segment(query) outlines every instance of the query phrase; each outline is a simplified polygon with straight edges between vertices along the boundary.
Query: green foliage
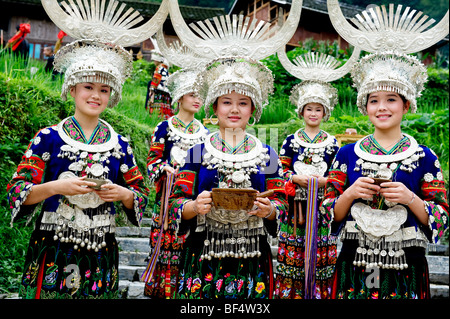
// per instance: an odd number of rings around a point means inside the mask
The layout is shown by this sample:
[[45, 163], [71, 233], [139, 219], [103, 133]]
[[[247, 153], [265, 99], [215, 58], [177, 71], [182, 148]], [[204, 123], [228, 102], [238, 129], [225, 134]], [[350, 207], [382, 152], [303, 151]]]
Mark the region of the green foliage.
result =
[[17, 292], [18, 290], [19, 278], [21, 278], [29, 237], [32, 230], [32, 225], [25, 225], [24, 221], [16, 223], [14, 227], [9, 227], [10, 219], [10, 212], [4, 207], [0, 207], [0, 237], [2, 240], [2, 245], [0, 245], [0, 294], [4, 293]]
[[449, 109], [436, 110], [432, 113], [407, 114], [402, 122], [402, 131], [415, 137], [420, 144], [427, 146], [435, 152], [439, 159], [447, 186], [449, 179]]
[[149, 80], [151, 80], [155, 69], [155, 65], [153, 62], [149, 62], [143, 59], [139, 60], [137, 60], [133, 62], [133, 71], [131, 77], [126, 80], [126, 83], [131, 84], [136, 87], [137, 86], [141, 86], [146, 87], [148, 83]]

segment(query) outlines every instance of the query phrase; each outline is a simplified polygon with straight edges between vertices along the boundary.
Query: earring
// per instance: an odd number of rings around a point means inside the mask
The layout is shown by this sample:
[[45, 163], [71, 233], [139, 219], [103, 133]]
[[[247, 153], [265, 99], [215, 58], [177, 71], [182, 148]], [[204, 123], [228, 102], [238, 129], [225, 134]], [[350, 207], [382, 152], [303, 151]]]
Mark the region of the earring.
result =
[[[249, 126], [254, 126], [256, 122], [256, 119], [252, 114], [251, 118], [250, 118], [248, 123], [246, 124]], [[253, 121], [250, 125], [250, 119], [253, 118]]]
[[219, 119], [216, 117], [212, 117], [216, 115], [214, 114], [212, 114], [209, 119], [211, 124], [216, 125], [219, 123]]

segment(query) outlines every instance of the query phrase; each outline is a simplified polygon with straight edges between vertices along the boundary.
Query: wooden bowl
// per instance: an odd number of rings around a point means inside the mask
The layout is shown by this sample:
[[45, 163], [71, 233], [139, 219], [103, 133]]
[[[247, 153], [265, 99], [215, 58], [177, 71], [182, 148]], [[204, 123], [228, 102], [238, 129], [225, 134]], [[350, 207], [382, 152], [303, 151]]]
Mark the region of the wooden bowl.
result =
[[216, 209], [239, 210], [250, 210], [253, 208], [256, 197], [266, 197], [271, 196], [274, 192], [271, 190], [258, 194], [258, 191], [251, 189], [220, 188], [219, 188], [212, 188], [212, 198], [213, 204]]

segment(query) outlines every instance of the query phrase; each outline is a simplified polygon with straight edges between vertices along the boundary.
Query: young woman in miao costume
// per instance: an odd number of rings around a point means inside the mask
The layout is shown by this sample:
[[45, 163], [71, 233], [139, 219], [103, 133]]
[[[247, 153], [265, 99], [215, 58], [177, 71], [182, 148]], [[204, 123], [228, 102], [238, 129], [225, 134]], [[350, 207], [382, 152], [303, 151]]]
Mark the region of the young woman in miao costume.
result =
[[[417, 101], [427, 77], [426, 67], [416, 58], [406, 53], [419, 51], [439, 40], [419, 41], [412, 49], [402, 45], [421, 37], [421, 33], [413, 33], [413, 38], [401, 28], [385, 41], [372, 41], [364, 43], [353, 38], [347, 38], [352, 44], [357, 42], [364, 50], [375, 52], [362, 58], [350, 73], [358, 91], [357, 104], [361, 113], [367, 115], [374, 126], [374, 132], [355, 143], [343, 146], [338, 152], [330, 170], [321, 212], [333, 220], [334, 230], [340, 233], [343, 244], [336, 266], [331, 298], [348, 299], [430, 299], [430, 287], [427, 260], [425, 255], [427, 244], [437, 242], [448, 226], [448, 205], [442, 172], [438, 158], [430, 148], [418, 144], [414, 137], [401, 132], [402, 117], [410, 110], [413, 114], [417, 109]], [[371, 39], [377, 35], [377, 31], [365, 30], [354, 33], [355, 38], [359, 34]], [[346, 24], [344, 30], [337, 29], [341, 33], [352, 27]], [[438, 32], [443, 24], [439, 24], [433, 31]], [[332, 16], [332, 21], [345, 19]], [[383, 25], [387, 30], [393, 26]], [[388, 50], [397, 44], [394, 51]], [[389, 11], [393, 14], [393, 5]], [[391, 21], [387, 15], [385, 21]]]

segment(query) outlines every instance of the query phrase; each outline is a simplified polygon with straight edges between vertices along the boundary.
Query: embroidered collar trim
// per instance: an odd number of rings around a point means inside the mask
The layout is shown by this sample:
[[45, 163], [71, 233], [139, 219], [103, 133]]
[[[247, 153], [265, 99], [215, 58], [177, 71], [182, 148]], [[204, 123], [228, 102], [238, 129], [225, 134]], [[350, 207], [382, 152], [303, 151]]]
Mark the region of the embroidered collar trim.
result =
[[118, 143], [118, 134], [114, 130], [111, 125], [109, 125], [106, 121], [99, 119], [100, 122], [107, 126], [110, 133], [110, 140], [102, 144], [91, 145], [87, 144], [74, 140], [69, 136], [66, 133], [63, 128], [64, 123], [71, 117], [67, 117], [60, 122], [57, 126], [57, 130], [59, 135], [64, 142], [69, 145], [80, 150], [95, 153], [101, 152], [105, 152], [114, 148]]
[[327, 136], [326, 140], [322, 142], [318, 143], [309, 143], [299, 138], [299, 132], [304, 129], [301, 128], [295, 132], [294, 135], [294, 140], [303, 147], [312, 148], [320, 148], [325, 147], [334, 141], [334, 136], [331, 135], [322, 130]]
[[200, 138], [206, 134], [206, 129], [201, 123], [201, 122], [194, 118], [194, 122], [198, 125], [199, 129], [197, 132], [191, 134], [182, 132], [182, 131], [177, 128], [173, 125], [172, 120], [174, 116], [172, 116], [166, 121], [168, 121], [168, 125], [170, 130], [181, 138], [186, 139], [192, 140]]
[[209, 154], [209, 156], [215, 157], [225, 161], [239, 163], [247, 162], [256, 158], [260, 156], [262, 152], [263, 148], [262, 142], [254, 136], [246, 132], [246, 136], [255, 141], [255, 145], [252, 150], [247, 153], [243, 154], [228, 154], [221, 151], [217, 149], [212, 145], [211, 141], [211, 137], [218, 132], [213, 132], [206, 137], [205, 142], [205, 149], [207, 150], [207, 154], [205, 156]]
[[382, 155], [371, 154], [366, 152], [361, 148], [361, 144], [367, 137], [367, 136], [361, 139], [355, 143], [354, 150], [357, 156], [362, 159], [368, 161], [378, 163], [389, 163], [401, 161], [415, 154], [419, 149], [419, 145], [417, 141], [411, 136], [407, 134], [401, 133], [410, 140], [411, 144], [409, 148], [403, 152], [395, 154], [390, 155], [386, 155], [382, 154]]

